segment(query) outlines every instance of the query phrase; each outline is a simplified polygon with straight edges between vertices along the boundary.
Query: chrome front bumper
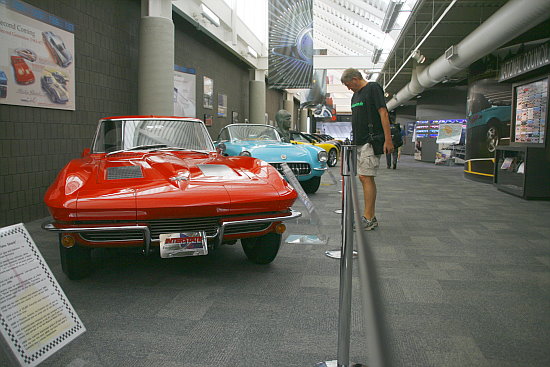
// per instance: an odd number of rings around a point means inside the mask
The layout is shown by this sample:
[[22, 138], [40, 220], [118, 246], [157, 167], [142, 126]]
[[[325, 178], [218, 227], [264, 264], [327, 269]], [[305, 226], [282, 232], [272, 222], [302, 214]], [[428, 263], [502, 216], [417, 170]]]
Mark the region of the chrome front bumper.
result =
[[[108, 226], [98, 227], [83, 227], [61, 228], [56, 228], [53, 222], [46, 222], [42, 224], [42, 229], [53, 232], [66, 233], [99, 232], [106, 232], [117, 231], [121, 232], [126, 231], [140, 231], [143, 233], [145, 254], [148, 255], [149, 253], [152, 240], [151, 235], [151, 231], [149, 227], [145, 225]], [[285, 221], [301, 217], [302, 213], [291, 209], [289, 215], [283, 215], [264, 218], [243, 220], [234, 220], [230, 219], [223, 221], [217, 229], [216, 233], [212, 235], [206, 235], [207, 239], [213, 239], [218, 238], [218, 244], [221, 244], [226, 228], [232, 226], [252, 223], [273, 222]]]

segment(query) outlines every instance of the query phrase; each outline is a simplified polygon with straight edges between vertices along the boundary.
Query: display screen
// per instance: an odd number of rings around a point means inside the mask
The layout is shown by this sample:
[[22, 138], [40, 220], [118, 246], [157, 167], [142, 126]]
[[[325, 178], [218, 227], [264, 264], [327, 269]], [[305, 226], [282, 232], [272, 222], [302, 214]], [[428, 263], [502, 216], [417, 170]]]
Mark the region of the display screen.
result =
[[466, 119], [450, 119], [446, 120], [437, 120], [421, 121], [417, 121], [414, 127], [413, 141], [416, 141], [416, 139], [429, 137], [434, 138], [438, 138], [440, 124], [462, 124], [464, 129], [467, 121]]
[[516, 98], [515, 105], [515, 118], [514, 141], [520, 143], [545, 143], [545, 135], [548, 104], [548, 78], [535, 81], [515, 87], [515, 94]]

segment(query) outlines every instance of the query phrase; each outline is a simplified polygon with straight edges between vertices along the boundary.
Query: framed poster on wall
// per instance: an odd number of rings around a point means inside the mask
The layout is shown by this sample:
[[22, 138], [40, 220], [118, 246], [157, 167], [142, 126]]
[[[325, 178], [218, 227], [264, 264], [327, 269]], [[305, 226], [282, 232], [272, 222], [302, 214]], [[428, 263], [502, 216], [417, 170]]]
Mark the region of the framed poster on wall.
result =
[[227, 96], [228, 95], [219, 93], [218, 96], [218, 109], [217, 116], [220, 117], [227, 117]]
[[174, 116], [187, 117], [196, 117], [196, 80], [195, 69], [191, 68], [187, 68], [175, 65], [174, 70]]
[[209, 114], [205, 114], [204, 116], [204, 120], [205, 126], [212, 126], [213, 124], [213, 115]]
[[232, 119], [231, 123], [235, 124], [238, 123], [239, 123], [239, 113], [236, 111], [232, 111]]
[[75, 50], [74, 39], [75, 25], [22, 1], [0, 1], [0, 104], [4, 104], [67, 110], [75, 110], [75, 65], [74, 60]]
[[203, 78], [203, 107], [205, 108], [212, 109], [213, 107], [213, 93], [214, 89], [213, 85], [213, 81], [212, 79], [205, 76]]

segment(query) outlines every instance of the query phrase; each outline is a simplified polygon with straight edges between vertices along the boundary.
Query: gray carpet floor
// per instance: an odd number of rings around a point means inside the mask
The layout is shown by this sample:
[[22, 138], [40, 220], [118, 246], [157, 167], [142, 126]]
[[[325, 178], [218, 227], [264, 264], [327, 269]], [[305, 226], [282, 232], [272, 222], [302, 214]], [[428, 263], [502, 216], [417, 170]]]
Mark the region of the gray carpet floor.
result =
[[[98, 250], [94, 255], [96, 270], [92, 276], [80, 281], [69, 281], [61, 271], [55, 235], [40, 230], [41, 220], [25, 224], [50, 267], [87, 329], [85, 333], [44, 362], [41, 366], [167, 366], [194, 367], [313, 366], [318, 362], [335, 360], [337, 356], [339, 261], [325, 257], [324, 251], [341, 247], [341, 218], [334, 211], [341, 207], [339, 166], [324, 176], [320, 190], [310, 197], [322, 222], [312, 221], [303, 204], [298, 202], [295, 208], [306, 213], [303, 218], [287, 224], [287, 235], [328, 236], [327, 244], [285, 243], [275, 261], [266, 267], [247, 262], [240, 246], [224, 246], [210, 256], [180, 259], [145, 258], [132, 252]], [[397, 170], [386, 170], [384, 164], [376, 180], [378, 188], [377, 215], [380, 226], [366, 235], [374, 253], [390, 339], [389, 346], [397, 366], [499, 366], [550, 366], [550, 201], [527, 201], [499, 191], [494, 186], [464, 179], [461, 167], [434, 166], [403, 155]], [[350, 362], [369, 363], [360, 298], [357, 263], [354, 261]], [[7, 360], [0, 353], [0, 365], [7, 365]]]

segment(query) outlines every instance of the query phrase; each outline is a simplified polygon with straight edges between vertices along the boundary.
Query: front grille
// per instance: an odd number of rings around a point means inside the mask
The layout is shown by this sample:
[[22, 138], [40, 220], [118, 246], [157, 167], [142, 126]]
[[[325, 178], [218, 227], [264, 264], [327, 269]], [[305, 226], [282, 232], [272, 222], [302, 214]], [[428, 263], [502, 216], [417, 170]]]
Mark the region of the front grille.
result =
[[[205, 231], [207, 236], [211, 236], [216, 234], [219, 223], [219, 218], [191, 218], [187, 219], [172, 219], [152, 220], [145, 222], [141, 222], [138, 224], [145, 224], [150, 228], [152, 240], [159, 240], [159, 235], [165, 233], [174, 233], [198, 231]], [[80, 234], [85, 240], [94, 241], [102, 241], [100, 242], [112, 241], [143, 240], [143, 235], [141, 231], [106, 231], [104, 232], [84, 232]]]
[[[198, 218], [170, 219], [152, 220], [144, 222], [139, 222], [140, 225], [146, 225], [150, 228], [151, 234], [151, 238], [154, 242], [159, 240], [159, 235], [165, 233], [174, 233], [200, 231], [205, 231], [207, 236], [214, 236], [220, 224], [221, 217], [212, 217], [210, 218]], [[134, 231], [118, 231], [84, 232], [80, 234], [83, 239], [90, 241], [102, 242], [119, 241], [143, 241], [143, 234], [140, 230]], [[257, 232], [267, 229], [271, 224], [271, 222], [263, 222], [261, 223], [246, 223], [234, 225], [230, 225], [225, 228], [225, 234], [233, 234]]]
[[244, 233], [259, 232], [267, 229], [271, 224], [271, 222], [268, 222], [264, 223], [251, 223], [235, 225], [226, 227], [224, 233], [225, 235], [234, 234]]
[[178, 219], [156, 220], [152, 220], [147, 223], [150, 227], [152, 239], [158, 239], [160, 234], [165, 233], [173, 233], [197, 231], [205, 231], [207, 236], [215, 235], [218, 227], [219, 227], [219, 219], [214, 217], [212, 218], [194, 218]]
[[107, 167], [107, 180], [125, 179], [136, 178], [144, 178], [140, 166], [119, 166], [117, 167]]
[[104, 231], [100, 232], [84, 232], [79, 235], [84, 239], [90, 241], [100, 242], [123, 241], [143, 241], [143, 233], [140, 231]]
[[[296, 163], [288, 162], [290, 163], [286, 163], [296, 176], [298, 176], [307, 175], [311, 173], [311, 168], [309, 164], [307, 163]], [[283, 175], [285, 175], [284, 174], [281, 163], [269, 163], [273, 166]]]

